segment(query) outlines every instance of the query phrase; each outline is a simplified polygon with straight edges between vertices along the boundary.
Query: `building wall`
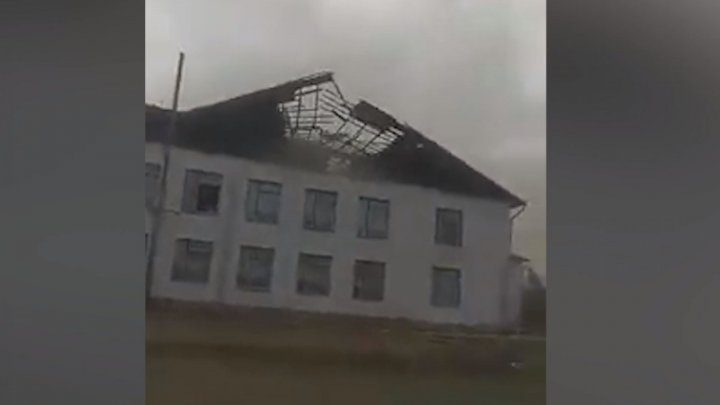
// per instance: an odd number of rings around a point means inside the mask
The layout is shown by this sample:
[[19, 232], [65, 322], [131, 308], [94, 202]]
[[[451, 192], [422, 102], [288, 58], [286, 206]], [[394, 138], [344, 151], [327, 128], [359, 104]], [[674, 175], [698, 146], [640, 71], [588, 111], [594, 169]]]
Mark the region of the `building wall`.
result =
[[508, 326], [515, 327], [519, 327], [521, 320], [522, 299], [523, 287], [524, 263], [511, 259], [508, 264], [509, 268], [507, 274], [508, 280], [507, 289], [507, 317], [506, 321]]
[[[305, 171], [225, 156], [204, 154], [194, 151], [173, 149], [167, 187], [167, 207], [176, 213], [167, 216], [159, 238], [152, 292], [152, 296], [185, 300], [208, 301], [251, 306], [283, 308], [373, 316], [407, 318], [431, 322], [482, 325], [496, 325], [501, 322], [502, 272], [506, 270], [510, 247], [511, 224], [508, 206], [498, 202], [448, 194], [436, 190], [400, 184], [356, 181], [339, 176]], [[170, 281], [175, 238], [189, 237], [213, 241], [214, 247], [210, 278], [205, 286]], [[180, 213], [185, 169], [198, 169], [220, 173], [223, 177], [219, 215], [214, 217], [194, 216]], [[239, 291], [235, 286], [234, 277], [238, 267], [241, 244], [275, 248], [272, 288], [270, 294]], [[283, 188], [279, 222], [276, 226], [245, 222], [244, 207], [248, 179], [280, 182]], [[333, 256], [329, 297], [309, 297], [295, 294], [296, 259], [300, 252]], [[304, 230], [302, 224], [305, 188], [325, 189], [338, 192], [335, 233], [322, 233]], [[389, 238], [385, 240], [365, 240], [357, 237], [358, 199], [361, 195], [390, 200]], [[386, 262], [385, 296], [383, 302], [361, 302], [352, 299], [353, 267], [355, 259]], [[462, 302], [459, 309], [436, 308], [430, 305], [432, 266], [459, 268], [462, 273]], [[437, 246], [434, 241], [436, 208], [455, 208], [463, 211], [463, 247]], [[149, 143], [146, 147], [146, 162], [162, 163], [161, 146]], [[146, 232], [150, 231], [149, 217], [146, 213]]]

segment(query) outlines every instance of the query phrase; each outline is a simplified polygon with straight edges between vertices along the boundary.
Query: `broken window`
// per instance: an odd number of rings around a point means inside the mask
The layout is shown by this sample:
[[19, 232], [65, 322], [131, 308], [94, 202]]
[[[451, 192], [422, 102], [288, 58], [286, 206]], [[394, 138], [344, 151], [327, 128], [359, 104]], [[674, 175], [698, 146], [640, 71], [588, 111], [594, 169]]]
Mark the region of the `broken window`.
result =
[[337, 198], [337, 193], [328, 191], [312, 190], [308, 189], [306, 193], [304, 212], [304, 228], [306, 229], [318, 231], [333, 232], [335, 227], [335, 221]]
[[161, 171], [161, 166], [158, 164], [145, 162], [145, 204], [147, 208], [155, 207], [158, 202], [159, 191]]
[[272, 276], [272, 270], [274, 259], [274, 249], [270, 248], [247, 246], [242, 246], [240, 253], [240, 261], [236, 281], [237, 287], [242, 290], [260, 292], [269, 292], [271, 288]]
[[274, 224], [278, 223], [282, 187], [278, 183], [253, 180], [249, 180], [246, 202], [246, 220], [250, 222], [256, 222]]
[[198, 214], [213, 215], [217, 214], [219, 207], [220, 194], [223, 176], [217, 173], [206, 172], [197, 170], [186, 170], [185, 183], [182, 205], [183, 212], [193, 214]]
[[363, 238], [384, 239], [388, 237], [389, 219], [389, 201], [363, 197], [361, 197], [360, 202], [359, 223], [358, 236]]
[[434, 267], [432, 274], [432, 283], [431, 304], [436, 307], [454, 308], [459, 307], [461, 298], [461, 288], [460, 271], [456, 269]]
[[330, 289], [330, 273], [332, 262], [332, 257], [328, 256], [307, 254], [301, 253], [298, 260], [297, 281], [297, 293], [302, 295], [317, 296], [325, 296], [329, 295]]
[[436, 225], [435, 242], [438, 244], [454, 246], [462, 246], [462, 241], [463, 228], [462, 213], [460, 210], [448, 209], [437, 209], [436, 216]]
[[366, 301], [382, 301], [384, 297], [385, 271], [385, 264], [380, 262], [359, 260], [355, 262], [354, 271], [354, 277], [353, 298], [357, 300]]
[[172, 281], [195, 283], [207, 283], [209, 277], [213, 246], [212, 242], [187, 239], [180, 239], [176, 241], [175, 254], [171, 276]]

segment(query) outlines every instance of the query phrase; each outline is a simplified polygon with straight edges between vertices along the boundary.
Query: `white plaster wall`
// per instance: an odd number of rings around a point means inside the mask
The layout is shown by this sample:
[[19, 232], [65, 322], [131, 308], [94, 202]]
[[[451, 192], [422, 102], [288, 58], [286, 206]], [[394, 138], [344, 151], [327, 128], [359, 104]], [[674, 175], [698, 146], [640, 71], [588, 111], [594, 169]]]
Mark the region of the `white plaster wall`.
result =
[[[159, 240], [152, 296], [187, 300], [214, 301], [251, 306], [274, 307], [386, 317], [401, 317], [432, 322], [494, 325], [501, 322], [501, 272], [505, 270], [510, 249], [511, 224], [508, 206], [498, 202], [449, 194], [431, 189], [394, 183], [354, 181], [341, 176], [303, 171], [221, 155], [209, 155], [189, 150], [173, 149], [168, 177], [167, 206], [178, 213], [168, 216]], [[219, 216], [209, 217], [179, 214], [185, 169], [200, 169], [224, 175]], [[184, 236], [214, 242], [210, 281], [206, 286], [169, 281], [175, 240]], [[233, 285], [241, 245], [267, 246], [276, 249], [271, 294], [240, 291]], [[247, 223], [244, 219], [244, 203], [248, 178], [282, 183], [282, 202], [278, 225]], [[300, 252], [332, 255], [331, 290], [329, 297], [306, 297], [295, 293], [296, 258]], [[305, 188], [318, 188], [339, 192], [335, 233], [312, 232], [301, 228]], [[360, 302], [352, 299], [353, 264], [356, 258], [386, 262], [385, 299], [381, 302]], [[390, 199], [389, 240], [366, 240], [356, 237], [359, 196]], [[462, 303], [459, 309], [443, 309], [430, 306], [431, 270], [434, 265], [458, 268], [462, 273]], [[436, 246], [434, 242], [435, 210], [438, 206], [463, 210], [463, 247]], [[157, 144], [146, 144], [146, 162], [162, 163], [161, 147]], [[151, 228], [146, 213], [146, 231]]]

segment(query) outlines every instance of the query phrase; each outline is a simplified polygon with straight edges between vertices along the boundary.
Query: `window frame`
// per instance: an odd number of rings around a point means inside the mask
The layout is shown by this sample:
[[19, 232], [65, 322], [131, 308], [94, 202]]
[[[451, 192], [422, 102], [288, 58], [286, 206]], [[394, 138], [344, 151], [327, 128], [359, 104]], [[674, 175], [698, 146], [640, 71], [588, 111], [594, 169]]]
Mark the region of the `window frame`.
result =
[[[326, 254], [322, 254], [299, 252], [296, 267], [295, 293], [301, 296], [308, 297], [330, 297], [332, 290], [332, 278], [333, 256]], [[316, 259], [327, 259], [326, 290], [324, 293], [310, 293], [301, 289], [302, 273], [304, 267], [300, 266], [303, 262], [303, 258]]]
[[[462, 284], [462, 271], [458, 268], [439, 266], [433, 266], [431, 272], [431, 286], [430, 303], [432, 307], [443, 309], [459, 309], [461, 306], [463, 301]], [[452, 273], [458, 275], [455, 277], [457, 292], [455, 302], [449, 303], [438, 301], [438, 292], [436, 282], [436, 274], [441, 272]]]
[[[171, 270], [170, 279], [173, 282], [193, 284], [208, 284], [212, 270], [215, 246], [213, 241], [199, 239], [195, 239], [188, 237], [184, 237], [175, 239], [174, 248], [174, 252]], [[208, 254], [207, 263], [207, 268], [203, 279], [189, 279], [182, 275], [187, 274], [187, 264], [189, 256], [193, 253], [191, 248], [193, 244], [204, 244], [210, 247], [204, 252]], [[183, 250], [182, 254], [184, 261], [182, 271], [178, 272], [177, 267], [178, 269], [179, 249], [181, 245]]]
[[[206, 216], [210, 217], [219, 215], [221, 207], [224, 178], [223, 174], [215, 172], [199, 169], [186, 169], [182, 193], [181, 208], [182, 213], [191, 215]], [[202, 186], [205, 186], [217, 188], [217, 199], [214, 211], [199, 211], [200, 195], [199, 191]], [[197, 176], [195, 182], [190, 178], [193, 176]], [[194, 190], [190, 191], [188, 187], [193, 186]], [[192, 196], [192, 202], [190, 199]]]
[[[269, 293], [272, 291], [272, 287], [274, 276], [274, 271], [276, 255], [276, 250], [270, 247], [250, 245], [241, 245], [239, 251], [239, 256], [238, 263], [236, 267], [235, 282], [235, 286], [239, 291], [262, 293]], [[245, 267], [246, 261], [243, 259], [247, 258], [246, 253], [251, 251], [269, 253], [269, 262], [267, 270], [267, 286], [260, 286], [248, 284], [244, 284], [239, 281]]]
[[[352, 299], [356, 301], [371, 303], [377, 303], [385, 301], [386, 284], [387, 274], [387, 263], [374, 260], [357, 259], [354, 263], [353, 268], [353, 282]], [[381, 284], [380, 297], [376, 299], [374, 298], [370, 298], [366, 295], [364, 296], [360, 293], [361, 287], [358, 286], [360, 279], [360, 266], [362, 264], [380, 265], [381, 275], [382, 273]]]
[[[389, 239], [390, 227], [390, 200], [364, 196], [360, 196], [358, 200], [359, 206], [358, 210], [359, 214], [357, 234], [357, 237], [364, 239], [384, 240]], [[384, 227], [384, 230], [382, 234], [374, 234], [370, 231], [369, 222], [371, 208], [370, 210], [372, 204], [381, 204], [385, 206], [386, 211]]]
[[[245, 218], [247, 222], [275, 225], [279, 224], [282, 200], [282, 184], [278, 182], [255, 179], [249, 179], [247, 183], [247, 188], [245, 202]], [[277, 193], [272, 193], [277, 196], [277, 210], [274, 214], [273, 218], [266, 219], [261, 215], [259, 215], [259, 208], [260, 194], [271, 194], [266, 192], [261, 191], [264, 185], [274, 186], [277, 187]], [[253, 194], [253, 188], [255, 188], [255, 192]], [[254, 201], [251, 200], [254, 195]]]
[[[463, 211], [459, 209], [440, 207], [442, 208], [436, 208], [435, 221], [435, 234], [434, 241], [436, 245], [450, 246], [455, 247], [463, 247], [464, 231], [464, 220]], [[455, 240], [451, 241], [443, 240], [441, 237], [441, 219], [444, 214], [457, 214], [459, 226], [458, 233]]]
[[[337, 212], [339, 200], [339, 192], [313, 188], [307, 188], [305, 191], [305, 200], [303, 210], [303, 216], [302, 220], [303, 224], [303, 229], [317, 232], [334, 233], [337, 225]], [[333, 196], [332, 214], [331, 216], [332, 220], [331, 226], [327, 228], [318, 227], [316, 217], [317, 204], [315, 196], [313, 197], [312, 216], [312, 224], [308, 224], [308, 205], [310, 202], [310, 194], [319, 195]]]

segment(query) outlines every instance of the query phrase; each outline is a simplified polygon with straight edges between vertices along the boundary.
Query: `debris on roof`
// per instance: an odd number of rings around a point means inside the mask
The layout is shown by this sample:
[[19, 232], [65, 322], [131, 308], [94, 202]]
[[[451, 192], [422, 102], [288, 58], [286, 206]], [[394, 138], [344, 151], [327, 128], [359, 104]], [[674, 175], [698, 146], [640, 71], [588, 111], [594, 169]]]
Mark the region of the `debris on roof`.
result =
[[[355, 178], [390, 181], [418, 185], [455, 193], [504, 201], [513, 208], [525, 205], [523, 201], [408, 125], [399, 123], [394, 117], [364, 100], [352, 104], [346, 100], [330, 72], [323, 72], [224, 101], [178, 113], [178, 124], [174, 143], [178, 146], [210, 153], [226, 154], [323, 172], [331, 171]], [[166, 135], [170, 111], [154, 106], [146, 106], [146, 141], [161, 142]]]

